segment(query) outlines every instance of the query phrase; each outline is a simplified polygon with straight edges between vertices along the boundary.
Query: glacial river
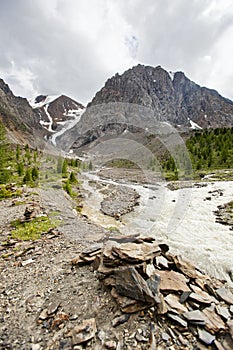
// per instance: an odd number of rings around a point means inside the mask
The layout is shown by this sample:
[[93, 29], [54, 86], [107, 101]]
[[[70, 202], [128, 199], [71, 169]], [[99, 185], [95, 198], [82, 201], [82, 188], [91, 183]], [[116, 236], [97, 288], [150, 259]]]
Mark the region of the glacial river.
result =
[[[152, 236], [160, 243], [162, 242], [168, 244], [172, 253], [179, 254], [183, 257], [188, 259], [192, 262], [204, 272], [211, 276], [226, 280], [232, 285], [230, 275], [233, 276], [233, 231], [229, 230], [230, 226], [226, 226], [216, 222], [216, 217], [213, 212], [217, 210], [217, 206], [231, 201], [233, 197], [233, 181], [217, 182], [206, 182], [203, 187], [204, 182], [200, 182], [201, 188], [197, 185], [189, 188], [185, 188], [174, 191], [169, 190], [166, 183], [161, 182], [154, 185], [146, 186], [135, 184], [120, 183], [115, 181], [100, 179], [96, 174], [86, 173], [86, 179], [83, 183], [83, 188], [89, 192], [89, 196], [84, 201], [83, 213], [89, 217], [96, 223], [105, 227], [117, 226], [123, 234], [131, 234], [140, 233], [141, 235]], [[99, 209], [103, 196], [99, 190], [93, 183], [100, 183], [129, 186], [135, 188], [140, 195], [140, 204], [134, 211], [123, 216], [122, 221], [116, 221], [115, 219], [102, 214]]]

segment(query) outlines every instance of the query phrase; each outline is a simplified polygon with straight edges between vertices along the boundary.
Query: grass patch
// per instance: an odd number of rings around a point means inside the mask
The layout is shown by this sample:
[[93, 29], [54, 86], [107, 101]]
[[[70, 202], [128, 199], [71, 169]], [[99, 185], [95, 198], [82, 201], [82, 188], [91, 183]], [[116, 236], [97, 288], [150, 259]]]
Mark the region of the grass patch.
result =
[[49, 230], [58, 226], [60, 222], [59, 220], [53, 220], [46, 216], [42, 216], [44, 217], [39, 217], [34, 219], [29, 222], [22, 222], [18, 220], [12, 222], [11, 225], [14, 228], [11, 233], [12, 238], [13, 238], [26, 241], [29, 240], [36, 240], [40, 238], [42, 233], [47, 233]]
[[111, 226], [107, 228], [110, 232], [120, 232], [120, 230], [115, 226]]
[[7, 189], [7, 186], [5, 185], [0, 185], [0, 200], [3, 200], [9, 198], [16, 197], [20, 197], [22, 193], [22, 190], [18, 189], [13, 191], [11, 189]]

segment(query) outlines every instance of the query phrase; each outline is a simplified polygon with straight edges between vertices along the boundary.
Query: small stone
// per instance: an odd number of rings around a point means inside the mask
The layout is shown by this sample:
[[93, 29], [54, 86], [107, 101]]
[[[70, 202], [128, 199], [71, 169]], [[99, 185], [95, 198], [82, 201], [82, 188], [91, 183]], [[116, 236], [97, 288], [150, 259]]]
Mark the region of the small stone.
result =
[[168, 334], [164, 332], [162, 334], [162, 339], [167, 342], [170, 338], [169, 334]]
[[22, 266], [26, 266], [34, 262], [34, 261], [31, 257], [30, 259], [22, 261], [21, 264]]
[[217, 314], [215, 312], [215, 307], [211, 307], [213, 306], [206, 308], [202, 311], [205, 318], [205, 323], [206, 321], [205, 328], [212, 333], [213, 332], [218, 332], [222, 330], [225, 330], [225, 324], [221, 317]]
[[231, 305], [230, 307], [230, 311], [233, 315], [233, 305]]
[[117, 317], [112, 320], [112, 326], [115, 327], [119, 326], [119, 325], [124, 323], [128, 321], [130, 316], [129, 314], [124, 314], [121, 316]]
[[183, 292], [180, 297], [180, 303], [182, 303], [183, 304], [188, 298], [191, 293], [191, 291], [187, 291], [189, 292]]
[[115, 350], [117, 347], [117, 343], [114, 341], [108, 341], [104, 344], [105, 346], [105, 348], [111, 350]]
[[31, 350], [40, 350], [41, 348], [40, 344], [31, 344]]
[[142, 330], [138, 330], [135, 337], [138, 342], [148, 342], [148, 338], [145, 338], [142, 334]]
[[214, 336], [208, 332], [203, 329], [198, 329], [198, 336], [200, 340], [204, 343], [208, 345], [212, 344], [212, 342], [216, 339], [215, 336]]
[[44, 320], [46, 320], [48, 317], [48, 311], [49, 310], [45, 309], [40, 313], [39, 318], [39, 319]]
[[48, 314], [49, 315], [54, 314], [58, 309], [60, 305], [60, 301], [59, 303], [51, 302], [48, 306], [47, 310]]
[[89, 340], [95, 336], [96, 330], [96, 323], [94, 318], [88, 320], [84, 320], [81, 324], [76, 326], [72, 331], [72, 339], [73, 345], [77, 345], [85, 342]]
[[189, 298], [199, 303], [204, 304], [210, 305], [212, 301], [208, 298], [206, 298], [196, 293], [191, 293], [189, 296]]
[[78, 315], [76, 314], [70, 316], [70, 320], [73, 321], [78, 319]]
[[166, 258], [162, 256], [158, 256], [157, 258], [156, 256], [156, 265], [160, 267], [165, 268], [167, 269], [168, 267], [168, 263], [169, 263], [167, 259]]

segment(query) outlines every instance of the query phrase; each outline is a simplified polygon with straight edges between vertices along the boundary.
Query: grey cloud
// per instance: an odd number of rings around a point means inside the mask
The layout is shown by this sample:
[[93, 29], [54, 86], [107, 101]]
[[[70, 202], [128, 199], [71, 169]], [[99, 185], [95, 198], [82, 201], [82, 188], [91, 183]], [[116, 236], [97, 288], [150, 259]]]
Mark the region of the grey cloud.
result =
[[[122, 72], [130, 66], [138, 62], [153, 65], [160, 65], [169, 70], [182, 70], [192, 79], [199, 83], [216, 89], [221, 88], [228, 97], [233, 99], [233, 93], [231, 84], [233, 72], [230, 63], [224, 64], [225, 57], [230, 54], [219, 43], [232, 25], [232, 15], [231, 8], [215, 18], [204, 14], [213, 4], [214, 0], [198, 0], [194, 1], [180, 0], [146, 0], [110, 1], [80, 0], [7, 0], [0, 0], [0, 76], [8, 79], [14, 89], [21, 95], [33, 93], [56, 94], [64, 93], [84, 103], [89, 102], [97, 90], [102, 87], [106, 79], [117, 72]], [[228, 75], [220, 76], [221, 65], [228, 70]], [[205, 56], [210, 56], [209, 65], [205, 60]], [[219, 46], [223, 54], [219, 54]]]

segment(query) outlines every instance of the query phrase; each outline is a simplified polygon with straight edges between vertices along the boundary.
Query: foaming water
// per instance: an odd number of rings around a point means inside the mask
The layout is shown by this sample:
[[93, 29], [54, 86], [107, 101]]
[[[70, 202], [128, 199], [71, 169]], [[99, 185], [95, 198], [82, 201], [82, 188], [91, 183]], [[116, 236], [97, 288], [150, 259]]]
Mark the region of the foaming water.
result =
[[[167, 243], [172, 253], [179, 254], [192, 262], [204, 272], [210, 275], [218, 278], [227, 280], [229, 284], [233, 284], [229, 276], [233, 273], [233, 231], [229, 230], [229, 226], [225, 226], [216, 222], [216, 217], [213, 212], [217, 210], [217, 206], [227, 203], [233, 199], [233, 181], [206, 183], [206, 186], [200, 187], [185, 188], [174, 191], [169, 190], [165, 183], [159, 183], [149, 188], [141, 185], [137, 185], [121, 184], [135, 188], [140, 193], [140, 206], [136, 207], [134, 211], [125, 215], [122, 219], [121, 223], [100, 213], [99, 209], [101, 200], [97, 190], [92, 191], [89, 201], [92, 203], [93, 212], [95, 213], [93, 218], [95, 222], [103, 226], [112, 225], [119, 227], [122, 233], [129, 234], [139, 233], [148, 236], [152, 236], [159, 242]], [[115, 181], [100, 180], [97, 176], [91, 175], [91, 179], [109, 183], [120, 184]], [[221, 190], [222, 196], [217, 190]]]
[[[232, 284], [229, 274], [233, 273], [233, 232], [229, 230], [229, 226], [225, 226], [216, 222], [216, 217], [213, 212], [217, 209], [217, 206], [228, 202], [233, 199], [233, 181], [222, 182], [208, 183], [206, 187], [187, 189], [180, 189], [172, 192], [168, 188], [164, 189], [165, 193], [163, 197], [163, 202], [155, 221], [151, 223], [152, 217], [148, 217], [148, 212], [141, 208], [142, 214], [137, 221], [137, 218], [139, 213], [135, 212], [128, 215], [125, 219], [128, 224], [124, 227], [124, 232], [130, 231], [134, 230], [152, 236], [161, 242], [167, 243], [173, 253], [182, 255], [191, 261], [207, 274], [220, 278], [225, 279]], [[183, 209], [183, 216], [174, 216], [178, 198], [185, 197], [191, 189], [191, 197], [189, 202]], [[152, 212], [156, 205], [157, 198], [150, 201], [153, 202], [148, 205]], [[223, 194], [220, 196], [218, 192], [210, 193], [208, 192], [221, 189]], [[171, 216], [173, 216], [173, 230], [169, 223]], [[205, 198], [212, 198], [210, 200]]]

